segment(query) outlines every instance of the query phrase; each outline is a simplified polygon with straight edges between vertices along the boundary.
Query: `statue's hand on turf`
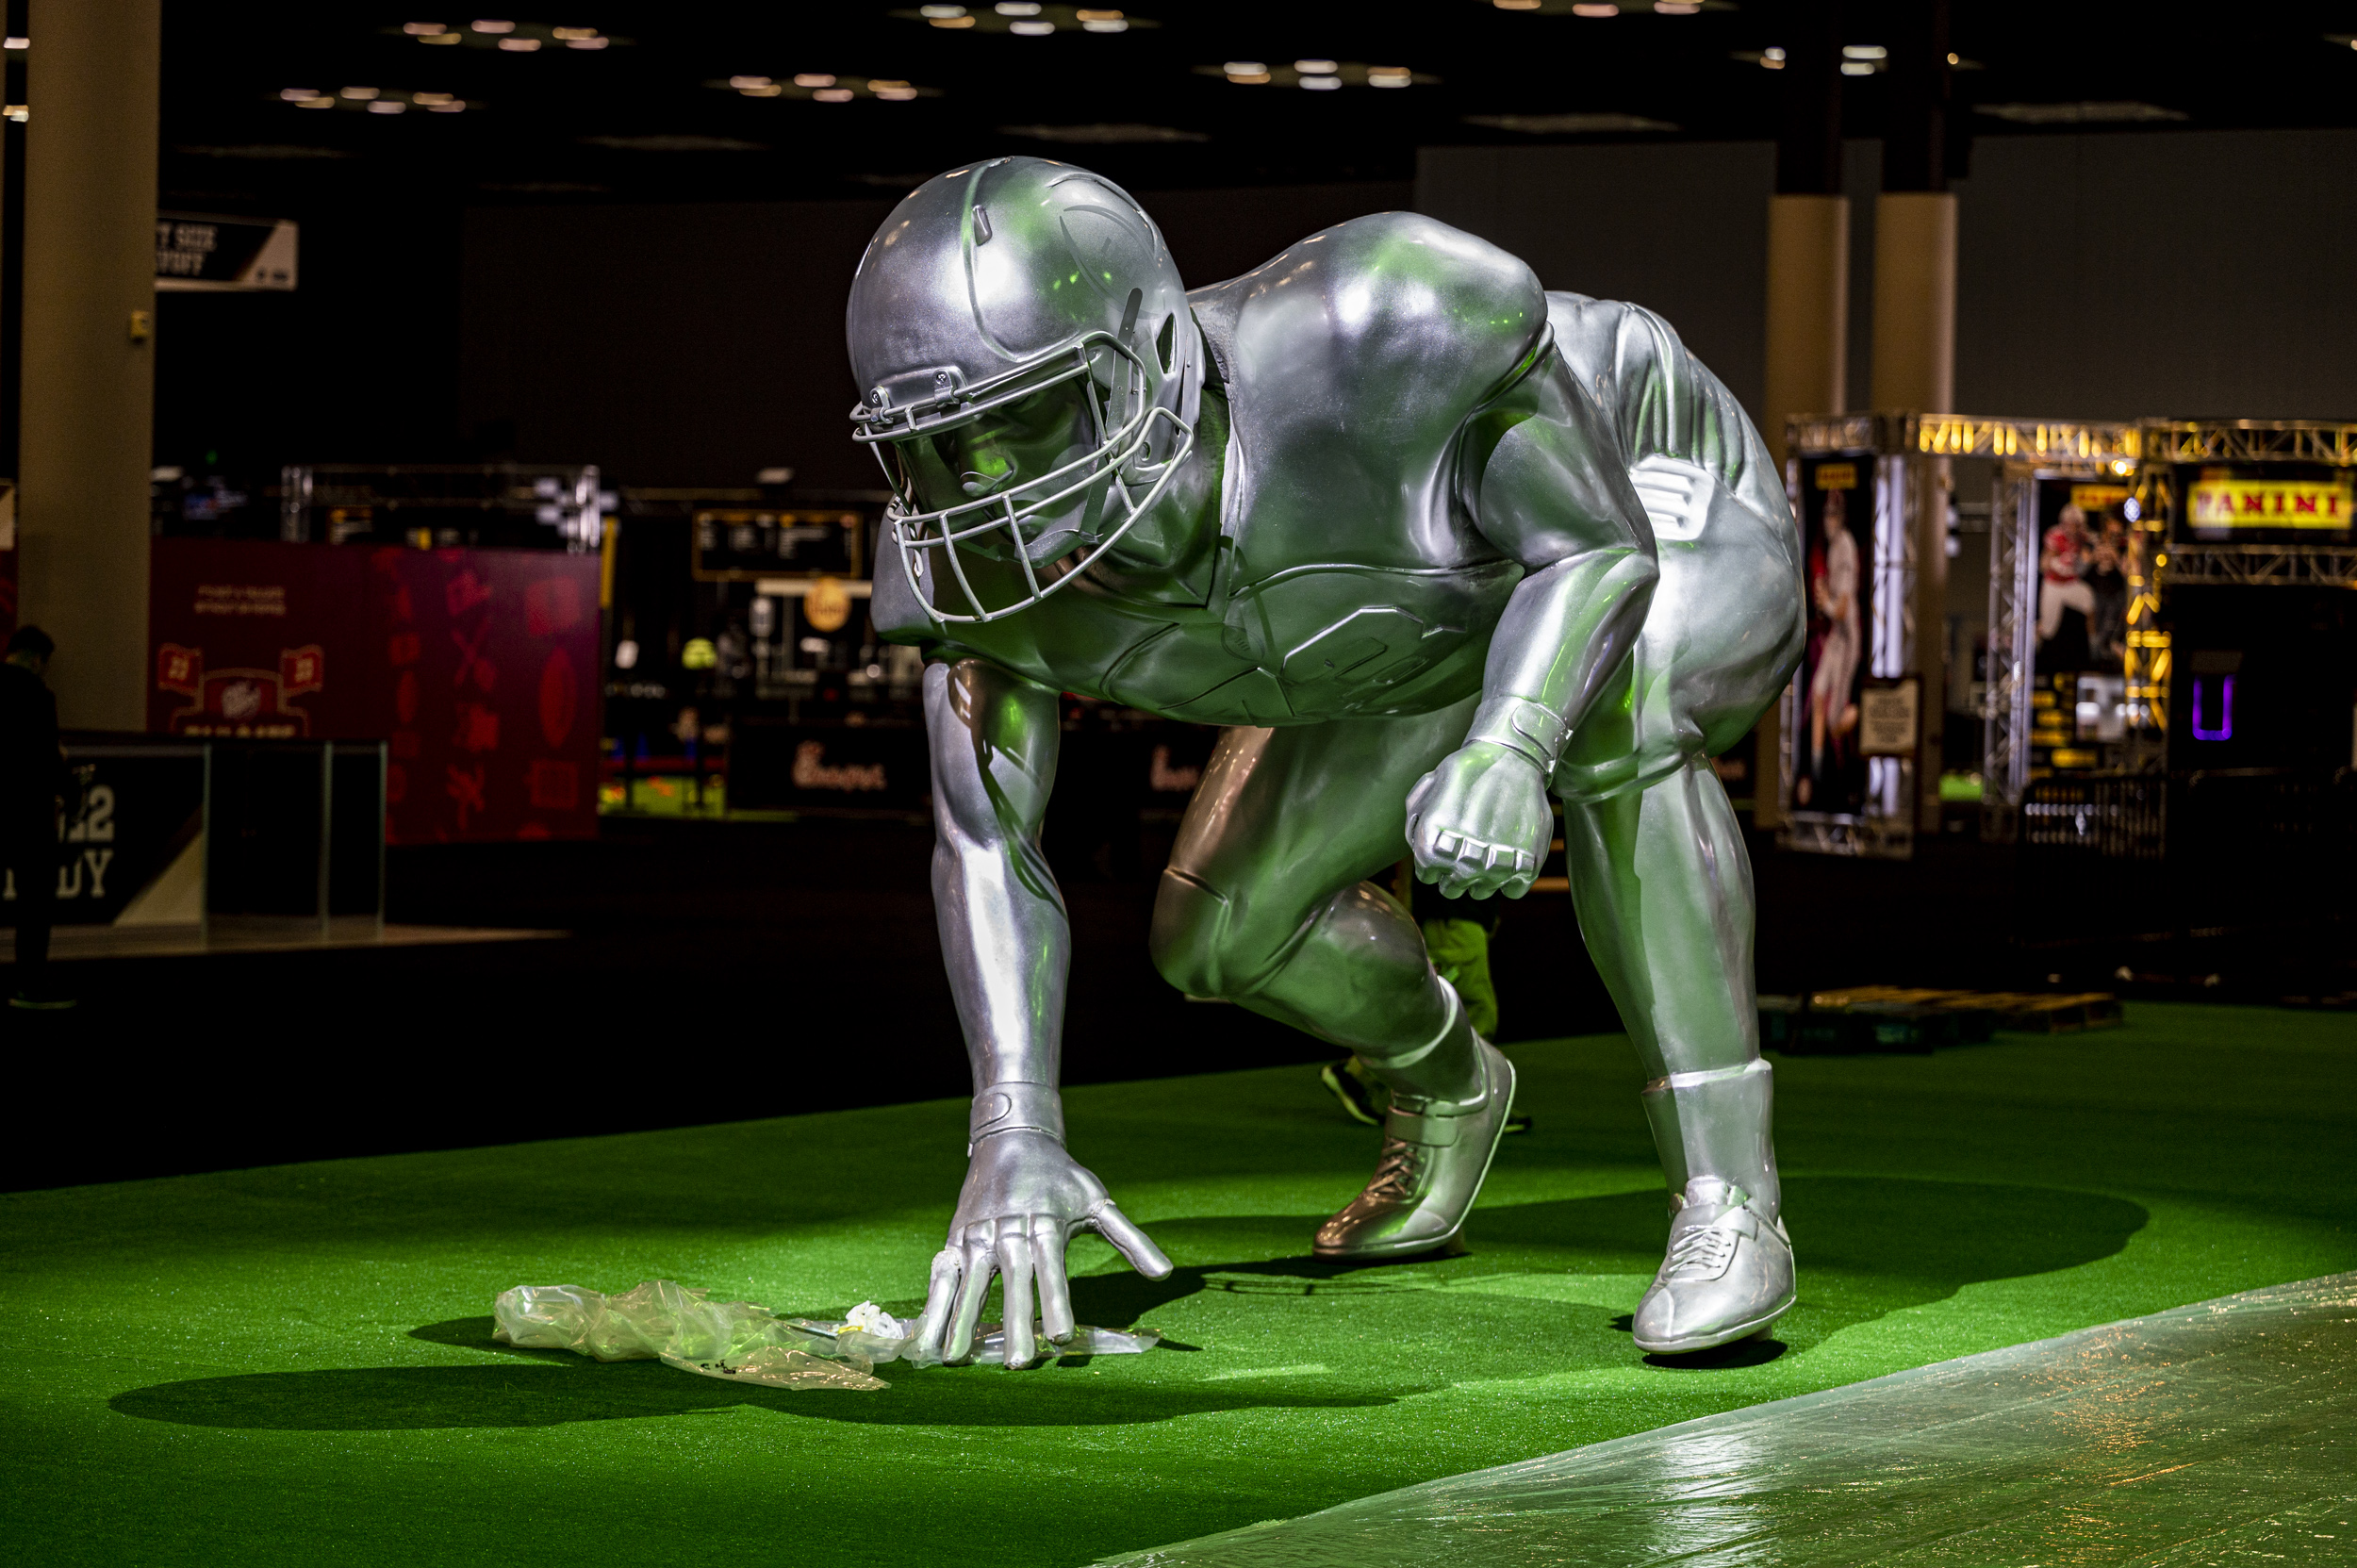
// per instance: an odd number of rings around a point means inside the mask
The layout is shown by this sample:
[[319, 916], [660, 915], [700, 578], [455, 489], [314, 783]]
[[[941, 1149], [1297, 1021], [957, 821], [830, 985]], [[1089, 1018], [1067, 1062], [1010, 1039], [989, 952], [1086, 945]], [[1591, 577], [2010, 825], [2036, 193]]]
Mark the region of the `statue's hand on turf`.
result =
[[1516, 899], [1527, 892], [1542, 863], [1554, 831], [1545, 778], [1538, 766], [1517, 751], [1491, 741], [1475, 741], [1457, 751], [1419, 781], [1408, 796], [1409, 840], [1420, 880], [1438, 885], [1444, 896], [1486, 898], [1496, 892]]
[[956, 1362], [970, 1354], [993, 1274], [1001, 1278], [1006, 1366], [1024, 1367], [1036, 1356], [1033, 1300], [1047, 1337], [1062, 1343], [1075, 1329], [1065, 1270], [1065, 1248], [1074, 1233], [1095, 1230], [1119, 1250], [1141, 1274], [1159, 1280], [1173, 1269], [1162, 1251], [1113, 1204], [1102, 1183], [1053, 1138], [1040, 1131], [1011, 1131], [987, 1136], [976, 1145], [946, 1246], [933, 1261], [926, 1307], [915, 1332], [919, 1351]]

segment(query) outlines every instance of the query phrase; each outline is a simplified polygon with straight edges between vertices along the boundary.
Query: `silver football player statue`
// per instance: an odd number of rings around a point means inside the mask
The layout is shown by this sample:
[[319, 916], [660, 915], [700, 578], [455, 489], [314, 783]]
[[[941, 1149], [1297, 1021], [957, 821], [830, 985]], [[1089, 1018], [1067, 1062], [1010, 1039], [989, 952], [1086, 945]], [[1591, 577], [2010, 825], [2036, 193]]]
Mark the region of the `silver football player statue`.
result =
[[1636, 1343], [1656, 1354], [1709, 1348], [1763, 1329], [1795, 1299], [1753, 996], [1753, 890], [1742, 835], [1708, 757], [1743, 734], [1789, 679], [1804, 637], [1797, 527], [1771, 457], [1733, 396], [1644, 308], [1542, 289], [1528, 265], [1476, 238], [1411, 213], [1369, 215], [1314, 234], [1247, 274], [1188, 293], [1155, 225], [1123, 190], [1078, 167], [1010, 157], [942, 173], [898, 205], [865, 250], [847, 308], [856, 437], [880, 454], [893, 488], [871, 607], [881, 635], [921, 645], [937, 836], [931, 873], [940, 933], [973, 1068], [969, 1166], [918, 1333], [951, 1362], [970, 1352], [993, 1275], [1002, 1281], [1008, 1364], [1034, 1359], [1033, 1302], [1047, 1338], [1072, 1332], [1064, 1253], [1075, 1232], [1096, 1231], [1152, 1279], [1172, 1265], [1066, 1148], [1058, 1085], [1070, 939], [1066, 911], [1040, 850], [1065, 690], [1223, 730], [1162, 877], [1150, 942], [1161, 973], [1190, 995], [1226, 999], [1352, 1050], [1391, 1090], [1374, 1178], [1315, 1233], [1315, 1255], [1342, 1263], [1408, 1257], [1456, 1244], [1506, 1127], [1516, 1081], [1508, 1060], [1475, 1032], [1401, 904], [1368, 880], [1404, 854], [1448, 895], [1524, 895], [1549, 850], [1558, 795], [1580, 928], [1637, 1047], [1672, 1212], [1666, 1259], [1634, 1316]]

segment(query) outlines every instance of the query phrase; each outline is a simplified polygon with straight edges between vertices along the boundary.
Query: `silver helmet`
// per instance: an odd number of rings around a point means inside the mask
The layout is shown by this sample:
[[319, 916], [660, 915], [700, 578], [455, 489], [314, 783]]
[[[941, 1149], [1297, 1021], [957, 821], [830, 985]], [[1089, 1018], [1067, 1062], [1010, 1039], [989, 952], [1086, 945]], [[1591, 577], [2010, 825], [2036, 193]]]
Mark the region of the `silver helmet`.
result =
[[[928, 181], [900, 203], [868, 245], [853, 282], [846, 319], [849, 355], [863, 395], [851, 412], [854, 437], [876, 451], [897, 497], [886, 517], [916, 596], [941, 622], [994, 621], [1041, 602], [1124, 535], [1155, 502], [1194, 446], [1204, 352], [1179, 276], [1156, 226], [1128, 193], [1102, 177], [1071, 166], [1030, 157], [1002, 157], [953, 171]], [[907, 448], [1050, 391], [1075, 402], [1079, 453], [1038, 473], [1011, 473], [1004, 485], [964, 487], [976, 499], [927, 511], [917, 496]], [[968, 578], [963, 551], [1018, 565], [1022, 580], [1011, 602], [985, 605]], [[971, 613], [948, 610], [949, 582], [926, 594], [921, 577], [946, 572]]]

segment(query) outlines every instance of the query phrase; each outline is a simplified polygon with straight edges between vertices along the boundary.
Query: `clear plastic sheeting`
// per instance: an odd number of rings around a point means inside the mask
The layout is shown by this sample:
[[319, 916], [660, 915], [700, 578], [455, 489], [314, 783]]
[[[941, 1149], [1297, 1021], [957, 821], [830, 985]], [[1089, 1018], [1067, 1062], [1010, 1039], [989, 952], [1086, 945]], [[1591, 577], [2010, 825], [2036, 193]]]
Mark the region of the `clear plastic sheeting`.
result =
[[1354, 1501], [1324, 1511], [1109, 1560], [1127, 1568], [1590, 1568], [1674, 1563], [1683, 1568], [1830, 1568], [1870, 1563], [1912, 1568], [2010, 1565], [2344, 1563], [2357, 1559], [2357, 1274], [2344, 1274], [2211, 1301]]
[[518, 1286], [502, 1293], [494, 1301], [495, 1339], [524, 1348], [568, 1348], [603, 1362], [651, 1358], [699, 1375], [784, 1388], [882, 1389], [889, 1385], [872, 1375], [873, 1359], [830, 1336], [814, 1334], [751, 1303], [711, 1301], [707, 1291], [652, 1279], [613, 1296], [576, 1286]]
[[[840, 1322], [781, 1317], [751, 1302], [710, 1300], [708, 1291], [668, 1280], [649, 1280], [616, 1296], [571, 1285], [513, 1287], [494, 1300], [495, 1340], [520, 1347], [568, 1349], [602, 1362], [652, 1359], [698, 1375], [787, 1388], [882, 1389], [890, 1385], [871, 1374], [877, 1364], [898, 1361], [916, 1367], [944, 1364], [915, 1345], [915, 1322], [897, 1319], [871, 1302], [861, 1302]], [[1060, 1345], [1035, 1329], [1039, 1359], [1143, 1353], [1160, 1342], [1152, 1329], [1115, 1330], [1081, 1325]], [[979, 1329], [970, 1365], [1004, 1365], [1004, 1337], [1002, 1326], [987, 1323]]]

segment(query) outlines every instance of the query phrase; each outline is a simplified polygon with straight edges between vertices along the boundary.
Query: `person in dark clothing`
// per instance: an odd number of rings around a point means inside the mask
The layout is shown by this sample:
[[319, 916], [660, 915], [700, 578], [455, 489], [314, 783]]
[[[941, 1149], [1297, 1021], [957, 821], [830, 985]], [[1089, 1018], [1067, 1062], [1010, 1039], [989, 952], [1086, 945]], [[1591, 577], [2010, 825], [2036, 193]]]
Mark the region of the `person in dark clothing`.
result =
[[58, 804], [69, 780], [59, 743], [56, 699], [43, 679], [55, 642], [36, 625], [18, 627], [8, 641], [6, 662], [0, 664], [0, 863], [6, 866], [12, 883], [16, 970], [12, 1005], [23, 1009], [72, 1006], [49, 989], [47, 965], [58, 868]]

